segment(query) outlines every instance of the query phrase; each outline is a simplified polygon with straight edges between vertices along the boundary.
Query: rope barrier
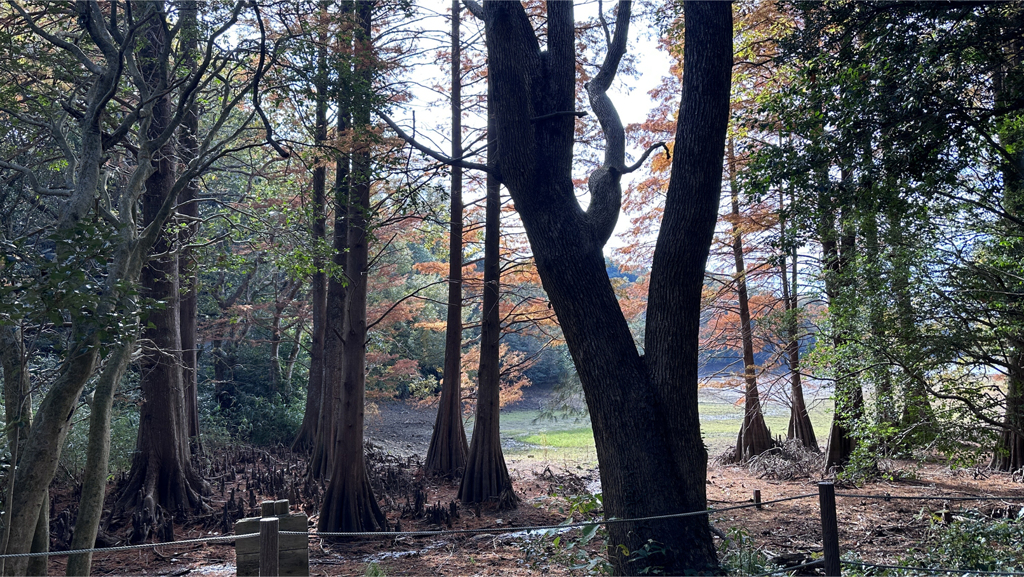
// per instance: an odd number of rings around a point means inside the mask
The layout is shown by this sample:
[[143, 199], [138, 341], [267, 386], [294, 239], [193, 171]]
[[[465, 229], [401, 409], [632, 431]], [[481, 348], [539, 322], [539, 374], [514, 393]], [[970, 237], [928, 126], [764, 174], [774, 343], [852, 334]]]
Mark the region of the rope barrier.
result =
[[802, 564], [755, 575], [752, 577], [766, 577], [783, 573], [794, 571], [805, 568], [822, 565], [825, 561], [822, 559], [818, 559], [816, 560]]
[[897, 569], [901, 569], [909, 571], [923, 571], [935, 573], [954, 573], [964, 575], [983, 575], [1006, 576], [1010, 577], [1017, 576], [1024, 576], [1024, 572], [1007, 572], [991, 571], [971, 570], [944, 568], [935, 568], [904, 566], [865, 563], [841, 560], [841, 564], [848, 565], [858, 566], [866, 568]]
[[58, 556], [102, 552], [111, 552], [127, 550], [143, 549], [168, 546], [172, 546], [229, 541], [258, 537], [260, 533], [252, 533], [248, 534], [216, 536], [212, 537], [157, 543], [147, 543], [135, 545], [127, 545], [104, 548], [82, 549], [71, 550], [28, 553], [2, 554], [0, 559], [49, 556]]
[[1024, 498], [1008, 496], [968, 496], [964, 497], [944, 496], [895, 496], [887, 494], [883, 495], [856, 494], [846, 493], [834, 493], [838, 497], [874, 499], [878, 499], [887, 501], [892, 500], [931, 500], [956, 501], [1024, 501]]
[[[403, 536], [436, 536], [454, 534], [501, 533], [542, 531], [556, 529], [585, 527], [595, 525], [639, 522], [705, 515], [790, 501], [813, 497], [817, 494], [807, 494], [758, 503], [751, 503], [729, 507], [691, 512], [626, 519], [611, 519], [603, 520], [599, 519], [553, 525], [517, 527], [502, 527], [424, 531], [380, 532], [327, 532], [307, 533], [312, 537], [382, 537], [391, 538]], [[302, 532], [279, 531], [283, 535], [305, 534]]]

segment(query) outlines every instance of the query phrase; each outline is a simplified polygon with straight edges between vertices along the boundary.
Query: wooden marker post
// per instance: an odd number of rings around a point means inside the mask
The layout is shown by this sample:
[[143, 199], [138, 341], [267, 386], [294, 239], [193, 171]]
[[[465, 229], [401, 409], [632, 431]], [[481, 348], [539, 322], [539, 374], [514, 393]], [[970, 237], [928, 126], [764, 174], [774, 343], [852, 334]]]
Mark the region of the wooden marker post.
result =
[[829, 577], [840, 577], [840, 555], [834, 485], [832, 482], [822, 482], [818, 483], [819, 493], [820, 516], [821, 520], [825, 575]]
[[[308, 527], [308, 518], [304, 513], [289, 514], [289, 504], [287, 500], [262, 502], [260, 510], [262, 517], [257, 517], [242, 519], [235, 523], [235, 535], [248, 535], [259, 534], [259, 538], [250, 537], [236, 541], [236, 561], [237, 575], [255, 577], [262, 575], [309, 576]], [[267, 520], [277, 524], [275, 545], [264, 544], [264, 524]], [[271, 562], [269, 558], [264, 561], [264, 555], [270, 555], [271, 546], [277, 563], [275, 571], [268, 574], [266, 564]], [[280, 534], [280, 532], [297, 533], [301, 534]]]
[[276, 517], [260, 518], [259, 549], [259, 573], [261, 577], [276, 576], [281, 574], [279, 567], [279, 519]]

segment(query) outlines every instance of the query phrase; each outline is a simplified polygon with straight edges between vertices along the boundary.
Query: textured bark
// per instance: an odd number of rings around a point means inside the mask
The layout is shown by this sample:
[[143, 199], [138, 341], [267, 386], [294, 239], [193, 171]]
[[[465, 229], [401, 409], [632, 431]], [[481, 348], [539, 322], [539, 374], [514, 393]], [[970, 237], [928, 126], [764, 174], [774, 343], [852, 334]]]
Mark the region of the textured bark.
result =
[[[785, 257], [782, 258], [780, 269], [784, 305], [786, 312], [786, 357], [790, 374], [790, 403], [791, 413], [787, 431], [787, 438], [799, 440], [804, 447], [819, 451], [815, 433], [806, 406], [801, 381], [800, 364], [798, 274], [796, 253], [795, 248], [791, 254], [792, 278], [787, 278], [787, 263]], [[786, 226], [782, 223], [783, 231]]]
[[[468, 449], [462, 418], [461, 379], [462, 341], [462, 274], [463, 258], [462, 251], [463, 239], [462, 166], [452, 166], [450, 205], [450, 246], [446, 337], [442, 387], [436, 420], [424, 464], [426, 474], [454, 478], [460, 476], [465, 469]], [[459, 0], [452, 0], [452, 90], [451, 94], [452, 158], [463, 157], [462, 138], [460, 20], [461, 8]]]
[[[181, 287], [180, 306], [180, 326], [182, 358], [182, 376], [186, 425], [191, 447], [194, 452], [202, 452], [199, 427], [198, 396], [198, 257], [194, 249], [188, 247], [197, 238], [199, 230], [199, 188], [197, 180], [191, 180], [179, 194], [177, 213], [186, 218], [178, 238], [180, 249], [178, 266]], [[198, 4], [196, 0], [189, 0], [181, 3], [182, 47], [184, 51], [184, 68], [194, 75], [198, 65], [199, 33], [197, 18]], [[198, 132], [199, 128], [199, 115], [194, 100], [185, 109], [178, 135], [178, 157], [183, 169], [196, 160], [199, 148]]]
[[774, 446], [769, 430], [764, 420], [759, 398], [754, 357], [752, 327], [743, 250], [742, 228], [739, 224], [740, 214], [739, 199], [735, 178], [736, 164], [734, 142], [730, 138], [728, 146], [728, 160], [730, 184], [733, 245], [732, 247], [736, 271], [736, 288], [739, 313], [744, 369], [745, 394], [744, 399], [744, 416], [738, 436], [734, 456], [735, 461], [745, 461], [768, 450]]
[[[115, 507], [116, 514], [136, 509], [135, 513], [151, 519], [157, 518], [159, 507], [180, 519], [202, 510], [204, 506], [201, 495], [209, 491], [208, 486], [191, 465], [182, 375], [178, 264], [172, 240], [162, 231], [140, 278], [142, 297], [164, 304], [151, 307], [143, 314], [147, 325], [142, 334], [143, 351], [140, 386], [144, 400], [140, 408], [140, 422], [136, 447], [128, 480]], [[145, 76], [155, 97], [148, 134], [154, 140], [168, 127], [173, 111], [168, 86], [167, 60], [159, 57], [169, 41], [163, 6], [158, 3], [146, 3], [147, 13], [151, 15], [141, 56]], [[143, 199], [143, 224], [147, 226], [158, 221], [162, 206], [172, 193], [175, 176], [173, 141], [169, 140], [161, 147], [153, 162], [155, 170], [146, 181]], [[132, 535], [133, 542], [142, 542], [148, 535]]]
[[[317, 250], [313, 259], [314, 272], [311, 279], [312, 322], [310, 356], [306, 401], [303, 422], [291, 449], [304, 451], [313, 449], [316, 441], [324, 388], [325, 368], [325, 345], [327, 318], [327, 278], [325, 272], [325, 263]], [[326, 163], [318, 163], [313, 170], [311, 214], [311, 229], [313, 244], [317, 247], [326, 242]], [[327, 139], [326, 48], [324, 44], [326, 33], [320, 36], [317, 58], [316, 103], [314, 137], [319, 147]]]
[[[459, 490], [459, 499], [465, 503], [496, 502], [500, 508], [515, 508], [518, 504], [502, 452], [500, 436], [500, 341], [501, 331], [499, 310], [500, 286], [500, 184], [492, 175], [488, 175], [485, 212], [485, 234], [484, 279], [476, 417], [465, 470]], [[489, 113], [489, 130], [488, 161], [498, 157], [494, 135], [496, 130], [493, 113]]]
[[[94, 547], [101, 519], [107, 481], [110, 446], [110, 430], [111, 412], [116, 389], [124, 375], [135, 347], [135, 338], [130, 338], [113, 352], [107, 359], [107, 363], [99, 377], [90, 407], [89, 436], [86, 465], [83, 474], [81, 495], [70, 549], [90, 549]], [[84, 553], [69, 556], [65, 573], [69, 576], [90, 575], [92, 553]]]
[[[346, 312], [343, 335], [344, 350], [343, 385], [335, 400], [336, 435], [334, 461], [330, 482], [325, 495], [318, 526], [320, 531], [368, 531], [387, 530], [388, 524], [375, 499], [367, 475], [363, 450], [367, 319], [367, 289], [370, 233], [371, 141], [369, 96], [364, 90], [353, 94], [353, 124], [358, 132], [353, 148], [350, 202], [348, 214], [348, 249], [346, 270], [349, 286], [346, 296]], [[373, 69], [370, 55], [373, 49], [371, 39], [373, 2], [360, 2], [356, 4], [355, 76], [368, 89], [371, 85]]]
[[[1018, 365], [1016, 369], [1012, 371], [1008, 380], [1008, 389], [1006, 399], [1006, 412], [1004, 418], [1006, 427], [1002, 432], [995, 449], [995, 453], [992, 463], [992, 467], [1000, 471], [1016, 471], [1024, 468], [1024, 437], [1021, 433], [1024, 429], [1024, 376]], [[1017, 359], [1024, 359], [1019, 354]]]
[[[4, 394], [7, 436], [10, 454], [13, 462], [17, 464], [24, 453], [25, 442], [30, 432], [30, 422], [32, 418], [32, 406], [31, 388], [25, 348], [20, 329], [10, 324], [0, 325], [0, 360], [4, 373]], [[39, 509], [31, 544], [31, 552], [49, 551], [49, 496], [47, 490], [42, 504]], [[27, 561], [27, 574], [47, 574], [47, 557], [35, 557]], [[4, 542], [5, 548], [8, 541], [11, 520], [8, 513], [4, 520]], [[10, 492], [6, 497], [10, 500]]]
[[[575, 45], [572, 4], [549, 2], [547, 48], [543, 53], [520, 3], [486, 2], [484, 8], [499, 156], [496, 171], [510, 192], [523, 221], [545, 290], [556, 313], [584, 389], [594, 429], [607, 517], [625, 518], [701, 510], [706, 507], [706, 451], [701, 439], [697, 408], [697, 359], [700, 297], [704, 270], [717, 217], [732, 65], [731, 6], [724, 3], [685, 3], [686, 30], [683, 98], [679, 113], [671, 178], [651, 275], [645, 357], [639, 355], [608, 278], [602, 249], [617, 216], [624, 159], [613, 151], [622, 137], [621, 125], [612, 105], [597, 97], [614, 76], [619, 61], [607, 59], [588, 89], [609, 143], [604, 164], [591, 178], [592, 200], [585, 212], [577, 202], [572, 184], [574, 103]], [[617, 574], [637, 574], [658, 567], [668, 574], [719, 573], [706, 516], [617, 524], [609, 526], [609, 553]], [[624, 51], [630, 4], [620, 2], [615, 35]], [[645, 557], [635, 554], [651, 541], [664, 550]]]
[[[843, 284], [849, 269], [849, 264], [854, 255], [855, 239], [850, 219], [846, 219], [843, 232], [838, 241], [834, 221], [825, 233], [822, 244], [827, 269], [825, 285], [828, 297], [830, 314], [833, 320], [833, 346], [840, 350], [851, 337], [849, 326], [853, 288]], [[835, 407], [826, 453], [825, 470], [842, 470], [849, 461], [857, 445], [854, 429], [863, 416], [864, 406], [863, 390], [857, 376], [850, 373], [849, 368], [841, 361], [836, 363], [836, 373], [834, 397]]]

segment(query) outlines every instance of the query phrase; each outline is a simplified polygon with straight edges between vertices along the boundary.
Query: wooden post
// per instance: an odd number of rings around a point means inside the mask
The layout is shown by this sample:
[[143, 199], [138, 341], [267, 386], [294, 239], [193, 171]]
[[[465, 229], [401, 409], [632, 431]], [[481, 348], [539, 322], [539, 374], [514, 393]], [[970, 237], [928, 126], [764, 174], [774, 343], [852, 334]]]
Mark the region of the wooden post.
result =
[[829, 577], [840, 577], [840, 556], [834, 484], [830, 482], [820, 482], [818, 486], [819, 490], [819, 500], [824, 560], [825, 575]]
[[276, 515], [276, 501], [263, 501], [261, 504], [261, 517], [271, 517]]
[[[236, 540], [236, 570], [239, 577], [256, 577], [260, 575], [309, 576], [307, 525], [309, 521], [304, 513], [289, 514], [287, 500], [263, 502], [260, 509], [264, 518], [254, 517], [239, 520], [235, 525], [235, 534], [240, 535], [251, 535], [255, 537]], [[262, 542], [263, 522], [272, 519], [277, 522], [277, 542], [273, 549], [276, 553], [277, 571], [268, 574], [261, 555], [268, 549]]]
[[759, 489], [755, 489], [753, 492], [753, 500], [756, 509], [760, 510], [762, 509], [761, 500], [761, 493]]
[[285, 516], [289, 514], [289, 500], [278, 500], [274, 502], [274, 515], [279, 516]]
[[276, 517], [269, 517], [260, 519], [259, 554], [259, 573], [261, 577], [280, 575], [279, 566], [279, 519]]

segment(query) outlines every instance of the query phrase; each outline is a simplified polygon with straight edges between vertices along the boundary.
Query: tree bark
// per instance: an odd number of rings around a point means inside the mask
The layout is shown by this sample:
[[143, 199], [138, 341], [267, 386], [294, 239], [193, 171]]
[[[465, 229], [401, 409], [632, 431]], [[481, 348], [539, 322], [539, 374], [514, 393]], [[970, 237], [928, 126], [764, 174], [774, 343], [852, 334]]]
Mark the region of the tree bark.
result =
[[[780, 269], [784, 305], [786, 313], [785, 327], [787, 343], [786, 348], [786, 356], [790, 373], [790, 403], [791, 413], [786, 438], [799, 440], [804, 447], [815, 451], [819, 451], [815, 433], [807, 410], [802, 387], [800, 366], [798, 268], [796, 250], [793, 248], [791, 264], [791, 281], [787, 277], [787, 265], [785, 256], [782, 257]], [[784, 233], [785, 223], [780, 223]]]
[[[697, 408], [697, 357], [700, 297], [704, 270], [717, 217], [732, 65], [731, 5], [723, 3], [684, 3], [686, 21], [684, 90], [678, 119], [672, 173], [652, 270], [646, 334], [647, 356], [639, 355], [608, 278], [602, 248], [614, 226], [621, 197], [619, 177], [624, 169], [622, 126], [604, 92], [614, 76], [619, 60], [609, 59], [587, 89], [609, 144], [604, 165], [591, 176], [592, 202], [585, 212], [578, 204], [572, 182], [574, 86], [575, 46], [572, 4], [549, 2], [547, 48], [543, 53], [520, 3], [486, 2], [484, 10], [496, 122], [499, 155], [496, 171], [511, 194], [529, 237], [543, 285], [555, 311], [584, 388], [594, 430], [607, 516], [627, 518], [702, 510], [706, 507], [706, 452], [701, 439]], [[669, 574], [720, 572], [705, 515], [690, 517], [617, 524], [609, 526], [609, 552], [616, 574], [639, 574], [657, 567]], [[624, 51], [630, 4], [622, 1], [618, 9], [615, 48]], [[648, 556], [635, 554], [647, 547]]]
[[373, 72], [371, 30], [375, 2], [357, 2], [356, 6], [355, 63], [354, 70], [356, 78], [363, 85], [353, 93], [353, 124], [357, 134], [353, 136], [352, 183], [348, 216], [348, 254], [346, 270], [349, 286], [346, 296], [346, 312], [343, 336], [344, 349], [343, 385], [335, 401], [336, 435], [333, 472], [325, 495], [318, 526], [320, 531], [370, 531], [387, 530], [388, 524], [373, 494], [367, 474], [363, 449], [367, 318], [367, 288], [371, 215], [370, 193], [372, 176], [371, 155], [372, 135], [370, 123], [370, 89]]
[[[186, 218], [177, 239], [180, 249], [178, 266], [182, 291], [180, 298], [180, 324], [182, 359], [182, 374], [187, 432], [192, 450], [202, 453], [199, 426], [198, 397], [198, 336], [197, 331], [198, 309], [198, 259], [196, 253], [189, 245], [197, 240], [199, 229], [199, 189], [197, 180], [191, 180], [179, 194], [178, 213]], [[198, 5], [197, 0], [189, 0], [181, 3], [182, 39], [182, 48], [184, 52], [184, 67], [192, 74], [196, 73], [199, 46]], [[194, 100], [186, 107], [178, 135], [178, 156], [183, 169], [196, 160], [199, 148], [199, 115]]]
[[[327, 312], [328, 287], [325, 263], [320, 256], [320, 248], [326, 241], [326, 162], [318, 162], [313, 169], [312, 196], [312, 214], [311, 231], [314, 248], [313, 273], [311, 281], [312, 320], [310, 362], [304, 418], [298, 434], [292, 446], [293, 450], [310, 450], [314, 448], [318, 434], [318, 427], [324, 396], [325, 367], [326, 363], [325, 346], [328, 319]], [[327, 138], [327, 91], [326, 32], [319, 36], [317, 51], [316, 101], [314, 136], [318, 157]], [[339, 105], [339, 117], [343, 111]], [[342, 125], [339, 118], [339, 132]]]
[[769, 430], [764, 420], [759, 398], [754, 357], [752, 327], [743, 250], [742, 228], [738, 222], [741, 217], [738, 192], [736, 186], [736, 163], [734, 143], [730, 137], [728, 144], [728, 159], [731, 202], [733, 249], [736, 272], [736, 287], [739, 312], [745, 385], [744, 406], [744, 416], [738, 436], [735, 450], [734, 459], [743, 462], [772, 448], [774, 444]]
[[[499, 307], [500, 291], [500, 184], [494, 176], [489, 174], [486, 181], [484, 277], [476, 417], [464, 475], [460, 486], [459, 499], [465, 503], [496, 502], [499, 507], [505, 509], [518, 507], [518, 499], [514, 492], [501, 447], [500, 430], [500, 343], [501, 331]], [[497, 113], [490, 109], [492, 102], [489, 98], [488, 145], [488, 162], [491, 167], [500, 154], [495, 136], [497, 132], [495, 117]], [[493, 94], [495, 88], [489, 83], [489, 94]]]
[[[451, 177], [450, 210], [450, 247], [447, 316], [443, 380], [437, 416], [424, 464], [426, 474], [454, 478], [460, 476], [465, 471], [468, 448], [462, 418], [461, 377], [462, 343], [462, 295], [463, 237], [462, 166], [453, 166]], [[461, 7], [460, 0], [452, 0], [452, 90], [451, 95], [452, 139], [452, 158], [463, 157], [462, 135], [460, 21]]]
[[[111, 412], [116, 389], [124, 375], [135, 347], [135, 338], [131, 337], [108, 357], [107, 363], [99, 377], [90, 407], [89, 436], [86, 465], [83, 476], [81, 495], [70, 549], [92, 549], [95, 545], [103, 509], [107, 480], [110, 446], [110, 432]], [[69, 555], [65, 574], [69, 576], [90, 575], [92, 553]]]
[[[142, 273], [140, 293], [146, 298], [164, 304], [150, 307], [144, 316], [147, 327], [142, 332], [143, 346], [141, 389], [144, 400], [140, 408], [140, 422], [135, 453], [127, 482], [115, 507], [116, 514], [135, 508], [135, 514], [150, 522], [159, 518], [159, 508], [181, 519], [204, 509], [201, 495], [208, 492], [208, 486], [193, 467], [190, 458], [184, 391], [182, 380], [178, 264], [172, 239], [162, 230]], [[150, 138], [156, 138], [168, 127], [173, 111], [168, 85], [167, 60], [161, 57], [169, 40], [163, 3], [145, 3], [145, 14], [151, 15], [140, 57], [155, 100], [147, 132]], [[175, 173], [173, 140], [167, 140], [153, 160], [155, 170], [146, 181], [143, 199], [143, 223], [147, 226], [157, 221], [162, 207], [172, 191]], [[136, 543], [144, 541], [149, 535], [133, 534], [131, 540]]]

